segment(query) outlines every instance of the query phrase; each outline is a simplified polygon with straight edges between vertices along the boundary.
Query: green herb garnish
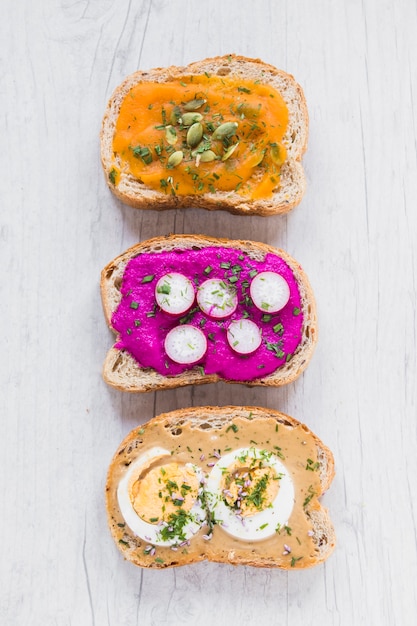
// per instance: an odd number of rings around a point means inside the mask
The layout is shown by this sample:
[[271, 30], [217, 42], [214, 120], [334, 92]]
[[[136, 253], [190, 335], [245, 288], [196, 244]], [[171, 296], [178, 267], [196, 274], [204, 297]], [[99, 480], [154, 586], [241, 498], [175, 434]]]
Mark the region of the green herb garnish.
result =
[[117, 170], [116, 172], [115, 168], [112, 168], [112, 169], [110, 172], [108, 177], [112, 184], [115, 184], [116, 182]]
[[171, 289], [170, 285], [166, 284], [163, 284], [157, 288], [157, 292], [160, 293], [169, 295], [171, 291]]

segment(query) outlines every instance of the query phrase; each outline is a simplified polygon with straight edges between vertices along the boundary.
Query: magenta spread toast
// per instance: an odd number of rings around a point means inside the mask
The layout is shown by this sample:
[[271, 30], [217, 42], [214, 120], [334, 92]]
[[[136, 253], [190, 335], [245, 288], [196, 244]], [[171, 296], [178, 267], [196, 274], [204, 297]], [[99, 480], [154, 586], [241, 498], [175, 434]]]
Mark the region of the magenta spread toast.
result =
[[[201, 250], [179, 250], [140, 254], [129, 261], [125, 270], [121, 287], [122, 299], [112, 318], [112, 326], [120, 334], [116, 348], [128, 351], [142, 367], [155, 369], [161, 374], [169, 376], [177, 375], [198, 364], [207, 375], [214, 374], [230, 380], [245, 381], [269, 374], [290, 359], [300, 343], [303, 320], [299, 290], [292, 271], [282, 258], [268, 253], [262, 262], [252, 259], [239, 249], [207, 247]], [[277, 304], [273, 301], [275, 280], [283, 280], [284, 299]], [[259, 297], [256, 286], [261, 281]]]
[[220, 380], [250, 384], [283, 384], [295, 378], [307, 364], [316, 343], [316, 321], [313, 295], [306, 276], [299, 264], [285, 252], [260, 243], [232, 241], [189, 235], [173, 236], [145, 241], [130, 249], [107, 266], [102, 273], [102, 298], [109, 324], [117, 335], [117, 341], [105, 365], [105, 379], [111, 384], [123, 358], [129, 358], [128, 377], [132, 378], [132, 369], [141, 374], [152, 372], [159, 378], [150, 384], [119, 378], [115, 386], [131, 390], [145, 391], [163, 386], [170, 380], [170, 386]]

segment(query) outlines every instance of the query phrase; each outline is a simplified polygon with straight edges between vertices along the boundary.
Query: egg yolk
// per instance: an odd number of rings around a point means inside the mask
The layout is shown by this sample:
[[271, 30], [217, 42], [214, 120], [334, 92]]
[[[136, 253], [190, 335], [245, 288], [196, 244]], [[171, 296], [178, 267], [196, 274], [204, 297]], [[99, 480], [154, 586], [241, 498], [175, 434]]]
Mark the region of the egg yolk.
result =
[[224, 499], [227, 505], [237, 511], [243, 516], [249, 516], [258, 513], [271, 506], [277, 495], [279, 490], [279, 478], [274, 469], [268, 466], [263, 466], [261, 462], [250, 466], [246, 466], [242, 463], [236, 463], [229, 467], [223, 477], [222, 482], [222, 491]]
[[142, 82], [132, 87], [122, 102], [113, 138], [114, 166], [108, 175], [112, 183], [118, 185], [121, 171], [128, 172], [147, 186], [165, 194], [182, 195], [198, 195], [220, 191], [233, 191], [251, 199], [269, 198], [280, 185], [280, 169], [287, 156], [283, 140], [288, 126], [288, 108], [280, 93], [267, 84], [233, 78], [203, 75], [199, 76], [190, 75], [162, 83]]
[[190, 467], [173, 462], [164, 465], [151, 468], [142, 476], [133, 478], [129, 487], [130, 500], [135, 511], [140, 518], [147, 522], [155, 523], [162, 520], [167, 521], [172, 514], [178, 513], [180, 509], [184, 512], [190, 511], [198, 495], [199, 480], [194, 470]]

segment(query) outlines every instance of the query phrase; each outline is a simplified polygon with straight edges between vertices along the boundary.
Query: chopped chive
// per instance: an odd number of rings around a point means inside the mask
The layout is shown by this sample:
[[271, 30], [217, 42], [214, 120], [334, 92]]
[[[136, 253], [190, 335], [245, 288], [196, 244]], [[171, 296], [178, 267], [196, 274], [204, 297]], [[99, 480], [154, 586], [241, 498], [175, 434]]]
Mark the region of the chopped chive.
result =
[[108, 177], [112, 184], [114, 184], [116, 183], [116, 179], [117, 173], [115, 169], [116, 168], [112, 168], [112, 170], [110, 172]]
[[293, 314], [294, 316], [298, 316], [301, 312], [301, 309], [297, 307], [296, 306], [293, 310]]
[[136, 301], [132, 301], [130, 304], [130, 308], [135, 310], [138, 309], [139, 305], [140, 304]]
[[151, 275], [147, 275], [144, 277], [143, 278], [141, 282], [143, 284], [147, 283], [152, 282], [155, 277], [155, 275], [153, 274]]

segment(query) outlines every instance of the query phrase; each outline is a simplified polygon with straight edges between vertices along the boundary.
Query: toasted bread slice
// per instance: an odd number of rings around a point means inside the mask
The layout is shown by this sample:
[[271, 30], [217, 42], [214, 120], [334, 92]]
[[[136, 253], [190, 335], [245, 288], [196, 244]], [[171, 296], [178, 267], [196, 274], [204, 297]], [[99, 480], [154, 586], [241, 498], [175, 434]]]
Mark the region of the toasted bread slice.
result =
[[[193, 384], [213, 383], [222, 380], [226, 382], [243, 382], [248, 385], [279, 386], [292, 382], [302, 373], [310, 360], [317, 341], [317, 323], [315, 302], [312, 290], [306, 275], [298, 263], [285, 252], [265, 244], [249, 241], [219, 239], [195, 235], [171, 235], [148, 240], [134, 246], [112, 261], [103, 269], [101, 277], [101, 292], [104, 311], [108, 325], [115, 333], [114, 322], [114, 315], [126, 294], [122, 296], [124, 276], [128, 265], [131, 260], [147, 254], [158, 255], [157, 260], [163, 274], [164, 260], [163, 254], [181, 251], [204, 254], [208, 249], [218, 249], [224, 255], [238, 251], [246, 258], [262, 265], [269, 254], [284, 262], [292, 276], [299, 300], [300, 328], [300, 341], [292, 354], [287, 354], [284, 361], [274, 360], [277, 364], [275, 370], [261, 377], [257, 375], [250, 380], [242, 379], [225, 378], [215, 373], [211, 374], [204, 372], [204, 362], [174, 375], [165, 374], [144, 366], [126, 349], [118, 347], [120, 336], [109, 352], [104, 364], [103, 375], [106, 382], [112, 386], [124, 391], [141, 392], [160, 390]], [[140, 346], [142, 327], [133, 330], [136, 344]], [[275, 318], [271, 318], [271, 323], [277, 331], [280, 325], [276, 325]], [[280, 345], [279, 341], [268, 348]], [[241, 312], [245, 317], [245, 312], [242, 307]], [[163, 350], [162, 343], [158, 349]], [[277, 340], [281, 339], [278, 333]]]
[[[284, 569], [299, 569], [314, 566], [328, 558], [335, 546], [335, 532], [327, 511], [320, 505], [319, 498], [330, 487], [334, 474], [334, 460], [331, 451], [305, 425], [279, 411], [254, 407], [194, 407], [163, 414], [136, 428], [126, 437], [116, 452], [109, 468], [106, 489], [108, 521], [115, 542], [124, 557], [136, 565], [149, 568], [163, 568], [188, 564], [204, 560], [261, 567], [278, 567]], [[171, 479], [186, 467], [199, 476], [198, 494], [187, 477], [180, 486]], [[190, 530], [181, 521], [193, 516], [192, 499], [199, 502], [200, 511], [198, 520]], [[238, 473], [244, 483], [239, 494], [234, 483]], [[279, 493], [273, 497], [268, 497], [268, 489], [275, 486]], [[242, 464], [247, 466], [242, 474]]]
[[[123, 202], [134, 207], [144, 209], [162, 209], [196, 207], [212, 210], [222, 209], [237, 214], [265, 216], [286, 213], [300, 202], [305, 190], [305, 177], [301, 163], [301, 158], [307, 147], [308, 133], [308, 114], [303, 91], [291, 75], [259, 60], [235, 55], [228, 55], [203, 60], [184, 67], [170, 67], [139, 71], [126, 78], [113, 94], [106, 109], [101, 130], [101, 159], [107, 183], [114, 194]], [[113, 142], [122, 105], [125, 99], [139, 83], [152, 82], [158, 85], [172, 81], [182, 82], [192, 76], [210, 81], [219, 79], [240, 81], [244, 84], [258, 84], [271, 87], [279, 93], [287, 109], [288, 119], [281, 143], [285, 152], [271, 195], [246, 193], [236, 178], [236, 188], [219, 189], [215, 179], [202, 192], [175, 193], [175, 184], [165, 184], [174, 177], [174, 169], [167, 170], [164, 176], [157, 176], [158, 186], [160, 180], [164, 182], [164, 188], [151, 186], [132, 173], [120, 154], [114, 148]], [[251, 90], [242, 86], [236, 95], [233, 117], [229, 111], [227, 120], [236, 118], [238, 125], [243, 119], [244, 115], [239, 108], [239, 101], [244, 104], [245, 91]], [[250, 179], [250, 188], [259, 191], [260, 174], [265, 171], [264, 165], [256, 163]], [[206, 141], [217, 122], [215, 117], [210, 117], [209, 126], [205, 125]], [[149, 159], [163, 160], [165, 152], [154, 154], [152, 145]], [[273, 141], [270, 137], [262, 148], [264, 152], [270, 150]], [[244, 149], [257, 151], [256, 141]], [[170, 120], [164, 118], [162, 126], [169, 126]], [[188, 157], [184, 157], [183, 167], [193, 162], [185, 163]], [[216, 115], [213, 106], [209, 116]], [[176, 143], [175, 150], [183, 147]], [[267, 100], [262, 106], [269, 106]], [[201, 172], [201, 166], [194, 169]]]

